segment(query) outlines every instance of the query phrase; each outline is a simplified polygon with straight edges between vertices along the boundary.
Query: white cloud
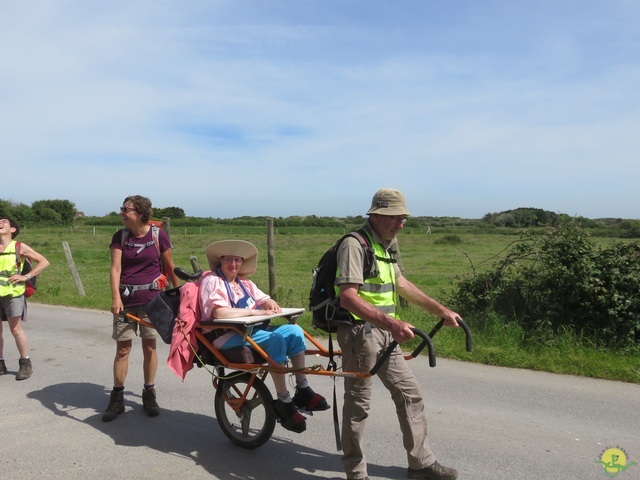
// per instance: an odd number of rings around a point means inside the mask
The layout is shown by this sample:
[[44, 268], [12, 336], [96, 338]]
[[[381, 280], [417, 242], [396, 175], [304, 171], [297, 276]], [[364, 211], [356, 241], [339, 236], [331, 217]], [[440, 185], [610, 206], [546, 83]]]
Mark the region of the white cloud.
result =
[[242, 215], [353, 215], [365, 212], [372, 193], [383, 185], [403, 189], [415, 215], [479, 217], [488, 212], [526, 206], [591, 217], [609, 216], [636, 218], [640, 107], [636, 91], [639, 79], [638, 5], [634, 2], [565, 1], [515, 5], [507, 1], [461, 2], [454, 8], [440, 2], [324, 1], [273, 1], [111, 2], [56, 0], [21, 3], [0, 1], [0, 42], [11, 47], [0, 50], [0, 146], [4, 157], [28, 167], [33, 188], [10, 185], [0, 197], [25, 204], [43, 198], [67, 198], [88, 214], [101, 215], [114, 209], [127, 194], [146, 193], [158, 206], [180, 206], [190, 215], [223, 217]]

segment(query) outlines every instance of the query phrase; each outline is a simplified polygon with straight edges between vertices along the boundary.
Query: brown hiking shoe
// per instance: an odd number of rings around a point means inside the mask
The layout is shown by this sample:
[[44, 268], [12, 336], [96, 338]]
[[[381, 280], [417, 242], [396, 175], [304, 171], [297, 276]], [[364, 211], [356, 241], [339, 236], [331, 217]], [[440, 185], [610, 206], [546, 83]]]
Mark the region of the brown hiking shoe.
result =
[[19, 370], [16, 376], [16, 380], [21, 380], [28, 379], [32, 374], [32, 366], [30, 358], [19, 358]]
[[103, 414], [102, 419], [105, 422], [109, 422], [117, 418], [118, 414], [125, 412], [124, 401], [124, 391], [111, 391], [110, 398], [108, 406]]
[[408, 468], [408, 476], [410, 479], [433, 480], [456, 480], [458, 476], [458, 473], [455, 469], [443, 466], [437, 462], [427, 467], [420, 469], [414, 469]]
[[144, 388], [142, 394], [143, 406], [143, 410], [146, 412], [148, 416], [153, 417], [157, 416], [160, 412], [160, 408], [156, 400], [156, 393], [155, 388]]
[[8, 371], [4, 360], [0, 360], [0, 375], [3, 375], [8, 373]]

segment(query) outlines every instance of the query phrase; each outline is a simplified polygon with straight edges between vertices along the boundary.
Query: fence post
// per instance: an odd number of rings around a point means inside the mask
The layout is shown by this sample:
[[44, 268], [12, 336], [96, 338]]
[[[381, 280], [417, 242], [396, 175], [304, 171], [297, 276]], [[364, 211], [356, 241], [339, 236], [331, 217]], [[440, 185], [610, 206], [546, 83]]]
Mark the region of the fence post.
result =
[[267, 237], [268, 259], [268, 267], [269, 289], [269, 295], [276, 301], [276, 288], [275, 265], [274, 240], [273, 227], [273, 218], [267, 218]]
[[170, 242], [170, 218], [168, 217], [162, 217], [162, 228], [166, 233]]
[[63, 247], [67, 260], [70, 269], [73, 277], [76, 284], [77, 289], [80, 296], [85, 296], [85, 292], [78, 272], [75, 263], [74, 263], [69, 245], [67, 241], [62, 241]]

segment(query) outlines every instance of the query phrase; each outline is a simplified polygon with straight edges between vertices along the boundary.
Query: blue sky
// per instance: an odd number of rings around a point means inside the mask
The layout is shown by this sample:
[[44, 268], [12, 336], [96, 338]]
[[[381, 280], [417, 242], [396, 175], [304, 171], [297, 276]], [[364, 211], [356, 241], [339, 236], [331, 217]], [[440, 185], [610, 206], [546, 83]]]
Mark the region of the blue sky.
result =
[[230, 218], [242, 215], [284, 217], [294, 215], [344, 216], [364, 214], [376, 189], [386, 186], [404, 191], [412, 215], [479, 218], [486, 214], [525, 206], [592, 218], [640, 218], [640, 3], [636, 0], [475, 1], [283, 0], [156, 0], [152, 1], [38, 0], [23, 2], [0, 0], [0, 148], [5, 168], [1, 199], [28, 204], [41, 199], [68, 199], [89, 216], [114, 212], [128, 194], [146, 194], [157, 207], [179, 206], [190, 216]]

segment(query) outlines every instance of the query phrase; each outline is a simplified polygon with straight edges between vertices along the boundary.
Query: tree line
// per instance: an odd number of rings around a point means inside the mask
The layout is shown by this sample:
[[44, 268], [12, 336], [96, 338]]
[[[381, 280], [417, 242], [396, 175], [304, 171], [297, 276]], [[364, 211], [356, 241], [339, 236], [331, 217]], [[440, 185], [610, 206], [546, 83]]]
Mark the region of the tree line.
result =
[[[465, 219], [457, 217], [441, 217], [423, 216], [409, 217], [405, 227], [420, 229], [462, 227], [487, 232], [502, 230], [526, 229], [542, 227], [556, 227], [569, 221], [582, 228], [588, 229], [597, 235], [625, 238], [640, 238], [640, 220], [615, 218], [593, 219], [582, 217], [574, 217], [537, 208], [519, 208], [498, 212], [485, 214], [481, 219]], [[38, 200], [29, 205], [0, 199], [0, 216], [8, 216], [14, 218], [20, 225], [32, 227], [57, 225], [62, 226], [84, 225], [105, 226], [120, 226], [121, 220], [118, 212], [113, 211], [103, 216], [79, 217], [76, 206], [71, 200]], [[184, 227], [217, 226], [264, 226], [267, 216], [244, 216], [232, 218], [189, 217], [182, 208], [174, 206], [153, 209], [153, 219], [169, 217], [174, 225]], [[330, 217], [311, 215], [304, 216], [271, 217], [276, 228], [288, 227], [341, 228], [349, 228], [364, 222], [365, 216]]]

